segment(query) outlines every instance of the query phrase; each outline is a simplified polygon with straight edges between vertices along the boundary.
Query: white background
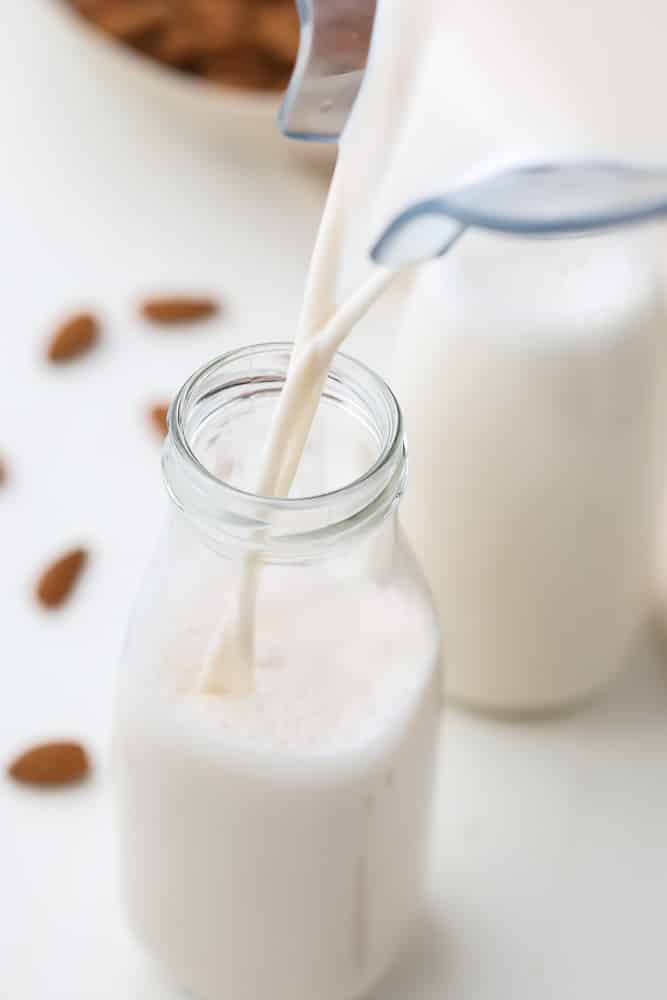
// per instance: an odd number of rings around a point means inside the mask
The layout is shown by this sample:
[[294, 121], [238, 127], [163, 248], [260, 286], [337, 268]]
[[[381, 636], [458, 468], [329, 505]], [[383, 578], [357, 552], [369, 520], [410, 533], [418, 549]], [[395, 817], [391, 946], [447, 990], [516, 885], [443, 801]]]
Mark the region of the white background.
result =
[[[93, 780], [63, 793], [33, 793], [0, 777], [0, 997], [5, 1000], [168, 1000], [177, 996], [127, 934], [115, 898], [107, 753], [113, 673], [126, 615], [165, 507], [159, 475], [159, 444], [144, 414], [149, 403], [169, 398], [196, 365], [238, 343], [290, 337], [324, 190], [323, 179], [294, 165], [277, 141], [265, 140], [244, 151], [226, 138], [224, 123], [211, 129], [116, 82], [87, 61], [39, 0], [0, 0], [0, 451], [10, 465], [10, 481], [0, 495], [0, 755], [3, 765], [30, 741], [59, 736], [81, 738], [94, 752]], [[667, 676], [658, 655], [646, 652], [602, 700], [565, 721], [513, 726], [447, 713], [439, 784], [434, 856], [433, 913], [405, 958], [372, 1000], [449, 997], [459, 1000], [648, 1000], [666, 995], [667, 829]], [[137, 320], [136, 299], [147, 290], [218, 292], [229, 306], [223, 318], [191, 332], [156, 332]], [[42, 360], [48, 331], [63, 312], [88, 305], [104, 318], [104, 339], [99, 351], [57, 371]], [[37, 574], [49, 558], [76, 542], [91, 547], [91, 563], [70, 605], [55, 615], [39, 610], [30, 594]], [[384, 367], [391, 344], [362, 338], [351, 349]]]

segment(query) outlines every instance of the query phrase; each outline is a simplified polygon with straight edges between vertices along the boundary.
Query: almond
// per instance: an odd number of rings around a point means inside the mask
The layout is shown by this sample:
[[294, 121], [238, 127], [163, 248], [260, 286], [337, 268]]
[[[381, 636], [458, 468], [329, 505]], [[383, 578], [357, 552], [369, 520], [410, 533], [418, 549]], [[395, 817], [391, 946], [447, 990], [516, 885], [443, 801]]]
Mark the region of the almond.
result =
[[67, 553], [50, 565], [41, 575], [36, 586], [36, 596], [38, 600], [44, 607], [55, 608], [64, 603], [69, 596], [83, 568], [88, 557], [86, 550], [79, 548]]
[[213, 299], [205, 297], [175, 296], [165, 296], [146, 299], [141, 306], [141, 314], [152, 323], [163, 325], [172, 325], [200, 320], [215, 315], [219, 310], [219, 304]]
[[6, 483], [8, 475], [7, 472], [7, 466], [5, 461], [0, 457], [0, 485], [4, 485]]
[[247, 45], [232, 50], [216, 57], [202, 61], [203, 72], [208, 79], [223, 85], [242, 89], [263, 90], [283, 89], [289, 80], [290, 72], [289, 66], [277, 61], [260, 47]]
[[83, 312], [68, 317], [55, 331], [48, 346], [47, 354], [49, 362], [56, 363], [67, 362], [76, 358], [85, 353], [92, 348], [99, 338], [99, 325], [96, 317], [89, 313]]
[[75, 742], [58, 741], [35, 745], [18, 756], [9, 766], [7, 770], [10, 777], [19, 782], [29, 784], [55, 786], [68, 784], [82, 780], [90, 770], [88, 755], [82, 746]]
[[252, 21], [252, 7], [247, 0], [190, 0], [187, 4], [172, 8], [172, 17], [153, 44], [153, 53], [157, 58], [170, 64], [193, 67], [202, 56], [215, 55], [243, 42]]
[[298, 47], [299, 25], [294, 0], [68, 0], [76, 9], [103, 32], [166, 65], [229, 87], [264, 91], [282, 89], [288, 81]]
[[167, 415], [168, 415], [168, 404], [154, 404], [150, 410], [150, 420], [155, 430], [162, 436], [166, 436], [168, 429]]
[[134, 0], [123, 0], [98, 11], [96, 19], [97, 25], [105, 32], [125, 41], [137, 39], [158, 28], [166, 21], [168, 13], [167, 5], [165, 0], [143, 0], [139, 3]]
[[300, 30], [298, 12], [293, 0], [283, 0], [283, 3], [273, 3], [258, 10], [255, 29], [257, 43], [274, 57], [291, 64], [294, 60], [298, 48]]

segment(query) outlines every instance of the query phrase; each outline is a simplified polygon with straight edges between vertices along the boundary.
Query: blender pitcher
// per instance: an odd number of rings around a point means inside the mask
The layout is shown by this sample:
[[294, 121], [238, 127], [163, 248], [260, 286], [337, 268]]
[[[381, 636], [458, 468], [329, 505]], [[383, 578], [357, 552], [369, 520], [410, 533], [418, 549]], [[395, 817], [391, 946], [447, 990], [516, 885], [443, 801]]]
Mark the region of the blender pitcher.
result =
[[655, 230], [646, 228], [592, 230], [584, 240], [569, 231], [552, 240], [479, 228], [468, 230], [454, 251], [420, 268], [399, 329], [393, 384], [405, 415], [409, 438], [411, 485], [404, 500], [402, 523], [432, 587], [441, 622], [446, 656], [445, 691], [450, 699], [485, 712], [509, 715], [547, 713], [589, 697], [626, 665], [650, 610], [662, 488], [659, 433], [664, 424], [664, 318], [661, 284], [654, 252]]
[[433, 256], [419, 271], [400, 328], [394, 364], [394, 386], [403, 408], [409, 437], [412, 487], [403, 506], [403, 524], [433, 589], [447, 651], [445, 691], [452, 700], [486, 712], [509, 715], [548, 713], [592, 696], [626, 664], [650, 611], [663, 484], [660, 438], [664, 422], [664, 315], [657, 221], [667, 212], [667, 176], [664, 170], [582, 162], [516, 167], [444, 195], [411, 205], [387, 227], [372, 250], [375, 260], [392, 267]]
[[[667, 36], [667, 8], [652, 0], [632, 19], [624, 6], [593, 0], [582, 9], [535, 0], [490, 0], [477, 4], [380, 0], [365, 75], [356, 70], [357, 105], [347, 120], [356, 94], [316, 61], [319, 3], [299, 5], [306, 28], [296, 69], [280, 118], [285, 133], [319, 139], [336, 136], [326, 118], [344, 125], [340, 156], [358, 139], [363, 104], [381, 107], [388, 52], [410, 61], [406, 47], [385, 45], [387, 34], [419, 44], [406, 90], [386, 112], [393, 138], [382, 183], [361, 193], [371, 214], [371, 256], [378, 265], [394, 268], [421, 262], [399, 326], [393, 381], [404, 412], [410, 445], [411, 487], [404, 505], [403, 524], [431, 583], [439, 610], [446, 650], [446, 690], [450, 697], [480, 710], [506, 714], [548, 712], [588, 697], [622, 668], [650, 608], [662, 475], [658, 443], [662, 421], [663, 325], [658, 219], [667, 213], [667, 128], [660, 126], [656, 97], [667, 83], [662, 40]], [[434, 136], [432, 157], [412, 156], [424, 134]]]

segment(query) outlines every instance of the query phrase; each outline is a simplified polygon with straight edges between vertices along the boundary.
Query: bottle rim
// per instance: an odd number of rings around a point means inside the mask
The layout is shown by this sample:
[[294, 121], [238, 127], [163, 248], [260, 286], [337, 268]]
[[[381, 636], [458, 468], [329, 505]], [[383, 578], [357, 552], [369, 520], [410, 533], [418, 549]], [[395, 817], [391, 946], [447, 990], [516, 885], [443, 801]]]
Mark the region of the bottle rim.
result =
[[323, 397], [346, 406], [373, 431], [380, 450], [372, 464], [352, 482], [317, 495], [302, 497], [269, 497], [255, 495], [216, 476], [198, 457], [193, 439], [205, 419], [240, 392], [245, 402], [256, 394], [279, 393], [285, 380], [292, 351], [291, 342], [266, 342], [229, 351], [202, 366], [186, 381], [171, 404], [168, 415], [168, 432], [163, 452], [162, 465], [167, 492], [180, 511], [196, 523], [214, 544], [262, 550], [265, 555], [303, 557], [305, 550], [315, 550], [356, 534], [385, 517], [400, 499], [406, 480], [406, 451], [402, 414], [395, 395], [383, 379], [360, 361], [341, 353], [337, 354], [327, 376]]

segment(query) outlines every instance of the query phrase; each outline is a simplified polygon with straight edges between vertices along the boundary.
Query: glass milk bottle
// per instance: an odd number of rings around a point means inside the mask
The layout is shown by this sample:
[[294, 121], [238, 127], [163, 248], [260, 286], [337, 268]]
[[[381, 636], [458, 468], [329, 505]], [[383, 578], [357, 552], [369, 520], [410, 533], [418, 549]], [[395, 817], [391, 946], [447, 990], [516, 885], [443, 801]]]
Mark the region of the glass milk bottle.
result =
[[[172, 509], [135, 610], [124, 653], [115, 709], [114, 744], [120, 871], [131, 928], [181, 985], [205, 1000], [229, 997], [238, 1000], [343, 1000], [359, 995], [384, 972], [421, 904], [438, 727], [439, 636], [430, 596], [396, 521], [407, 468], [401, 415], [390, 389], [365, 367], [341, 355], [336, 358], [291, 499], [262, 499], [251, 493], [269, 422], [288, 367], [290, 345], [269, 345], [234, 351], [193, 375], [171, 408], [163, 466]], [[248, 695], [202, 694], [199, 681], [210, 638], [236, 613], [240, 568], [250, 552], [260, 556], [253, 690]]]
[[404, 411], [410, 447], [411, 484], [403, 511], [403, 524], [430, 581], [443, 624], [447, 695], [477, 709], [502, 713], [544, 712], [576, 702], [603, 686], [625, 663], [633, 640], [648, 612], [660, 488], [657, 441], [664, 321], [650, 229], [625, 229], [581, 238], [570, 236], [543, 240], [470, 229], [444, 259], [427, 264], [418, 277], [399, 339], [394, 386]]

